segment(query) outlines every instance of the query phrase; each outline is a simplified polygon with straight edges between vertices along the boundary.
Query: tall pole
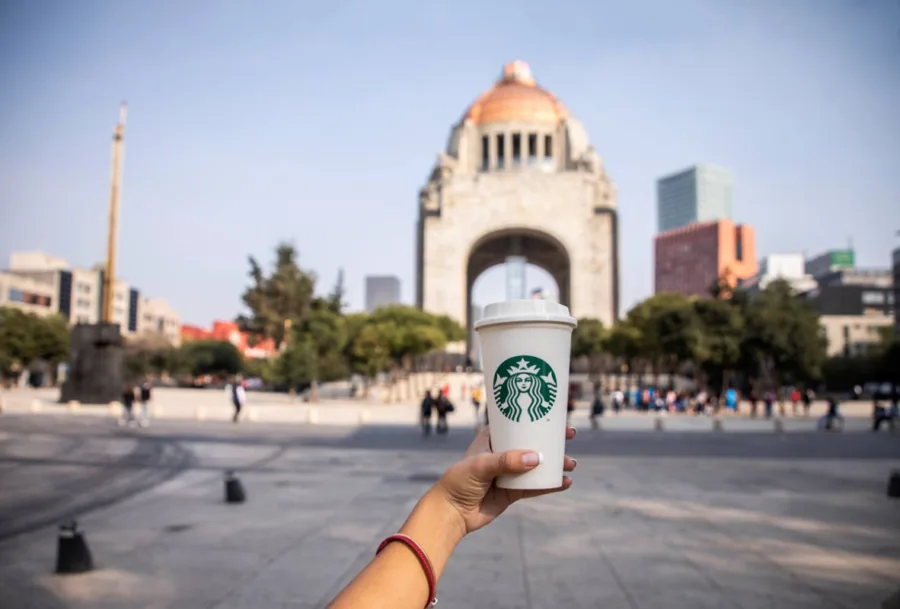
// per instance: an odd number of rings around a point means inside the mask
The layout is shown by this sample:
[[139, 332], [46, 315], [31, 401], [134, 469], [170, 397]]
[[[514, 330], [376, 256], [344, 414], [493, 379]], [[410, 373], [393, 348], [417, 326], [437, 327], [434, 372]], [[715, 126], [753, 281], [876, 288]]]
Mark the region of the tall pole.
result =
[[119, 122], [114, 129], [112, 156], [111, 188], [109, 214], [107, 253], [103, 290], [102, 313], [102, 323], [113, 323], [113, 305], [115, 298], [116, 249], [117, 241], [119, 203], [120, 195], [121, 167], [125, 124], [127, 107], [124, 101], [120, 108]]

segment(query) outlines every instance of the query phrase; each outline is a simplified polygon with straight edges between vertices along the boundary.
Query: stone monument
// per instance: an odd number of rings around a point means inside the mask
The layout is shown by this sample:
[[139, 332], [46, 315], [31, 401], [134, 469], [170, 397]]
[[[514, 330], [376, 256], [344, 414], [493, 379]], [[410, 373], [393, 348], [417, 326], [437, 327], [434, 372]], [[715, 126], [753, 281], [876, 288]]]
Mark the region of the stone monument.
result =
[[555, 96], [538, 85], [525, 62], [515, 61], [506, 65], [498, 83], [475, 100], [452, 130], [446, 150], [440, 154], [428, 180], [420, 192], [417, 231], [416, 305], [430, 312], [448, 315], [470, 328], [471, 292], [476, 278], [488, 268], [503, 263], [508, 256], [524, 256], [527, 261], [547, 271], [558, 284], [560, 299], [576, 317], [597, 318], [609, 327], [618, 316], [619, 296], [616, 191], [584, 129]]

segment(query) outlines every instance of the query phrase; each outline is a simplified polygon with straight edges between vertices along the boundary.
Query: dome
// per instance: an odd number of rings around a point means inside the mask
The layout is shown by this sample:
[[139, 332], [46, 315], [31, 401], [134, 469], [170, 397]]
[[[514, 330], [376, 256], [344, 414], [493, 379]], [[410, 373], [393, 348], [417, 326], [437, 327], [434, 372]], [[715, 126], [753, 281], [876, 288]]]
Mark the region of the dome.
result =
[[528, 64], [523, 61], [514, 61], [505, 65], [502, 76], [492, 88], [481, 95], [469, 108], [464, 117], [479, 124], [513, 121], [550, 124], [555, 125], [569, 116], [565, 107], [551, 94], [537, 85], [532, 75]]

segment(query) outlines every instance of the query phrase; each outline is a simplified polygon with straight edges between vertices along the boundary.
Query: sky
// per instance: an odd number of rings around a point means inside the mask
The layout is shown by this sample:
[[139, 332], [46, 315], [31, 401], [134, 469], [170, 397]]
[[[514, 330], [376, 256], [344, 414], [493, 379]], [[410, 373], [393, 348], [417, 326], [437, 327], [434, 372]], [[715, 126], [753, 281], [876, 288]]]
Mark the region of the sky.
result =
[[[250, 254], [269, 264], [278, 241], [293, 241], [303, 266], [317, 273], [321, 293], [330, 291], [343, 268], [349, 308], [362, 308], [365, 274], [395, 274], [401, 278], [403, 300], [413, 302], [417, 196], [449, 134], [470, 103], [496, 80], [504, 63], [518, 58], [529, 62], [538, 83], [554, 93], [584, 125], [618, 191], [623, 312], [653, 292], [653, 237], [656, 228], [655, 179], [703, 161], [728, 168], [734, 175], [734, 220], [756, 226], [758, 254], [804, 252], [810, 255], [852, 243], [860, 266], [888, 267], [900, 223], [900, 3], [894, 0], [699, 0], [444, 2], [333, 0], [329, 2], [213, 0], [139, 2], [0, 0], [0, 267], [14, 250], [42, 250], [86, 267], [105, 259], [111, 134], [121, 100], [128, 100], [118, 272], [147, 295], [166, 298], [185, 322], [205, 324], [240, 313]], [[496, 267], [478, 280], [474, 299], [481, 304], [504, 298], [504, 272]], [[546, 274], [530, 268], [529, 284], [556, 289]]]

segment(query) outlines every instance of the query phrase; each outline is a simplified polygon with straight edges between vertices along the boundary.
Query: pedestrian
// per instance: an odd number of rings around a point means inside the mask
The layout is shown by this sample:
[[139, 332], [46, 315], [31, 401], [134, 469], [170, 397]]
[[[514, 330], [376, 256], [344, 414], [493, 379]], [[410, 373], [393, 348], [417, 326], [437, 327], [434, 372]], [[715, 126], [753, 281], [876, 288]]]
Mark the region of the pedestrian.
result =
[[598, 417], [602, 418], [605, 410], [605, 406], [602, 399], [600, 389], [599, 387], [594, 390], [594, 398], [592, 403], [590, 419], [592, 429], [598, 429], [599, 425], [598, 421]]
[[737, 391], [733, 387], [729, 387], [725, 392], [725, 397], [726, 411], [732, 414], [736, 414], [737, 410], [738, 398]]
[[888, 412], [888, 409], [881, 405], [879, 401], [880, 395], [879, 393], [875, 393], [873, 397], [873, 412], [872, 416], [873, 420], [873, 425], [872, 432], [879, 432], [882, 422], [887, 422], [893, 432], [894, 424], [891, 417]]
[[419, 406], [419, 414], [422, 426], [422, 436], [431, 436], [431, 414], [435, 407], [434, 399], [431, 395], [431, 390], [425, 391], [425, 396], [422, 400], [421, 406]]
[[149, 378], [145, 378], [144, 382], [141, 384], [140, 391], [141, 412], [139, 422], [140, 426], [147, 426], [149, 423], [149, 405], [151, 398], [152, 385]]
[[773, 410], [775, 398], [773, 393], [770, 391], [765, 393], [764, 399], [765, 405], [765, 419], [771, 419], [773, 415]]
[[233, 423], [238, 423], [240, 414], [242, 409], [246, 404], [246, 392], [241, 377], [236, 377], [233, 382], [226, 387], [226, 392], [230, 398], [234, 408]]
[[790, 396], [792, 407], [792, 416], [796, 417], [799, 413], [799, 408], [801, 397], [800, 392], [798, 388], [794, 387], [791, 392]]
[[474, 385], [471, 391], [471, 398], [472, 402], [475, 412], [475, 424], [476, 428], [480, 426], [480, 418], [479, 416], [481, 403], [483, 397], [481, 384], [478, 385]]
[[618, 415], [624, 406], [625, 400], [625, 394], [622, 390], [617, 387], [612, 396], [612, 403], [613, 409], [616, 415]]
[[804, 392], [802, 398], [803, 405], [804, 417], [808, 417], [810, 413], [811, 404], [815, 397], [815, 392], [811, 388], [807, 388]]
[[751, 389], [750, 393], [749, 398], [751, 410], [750, 414], [751, 418], [756, 418], [758, 413], [758, 404], [759, 400], [755, 390]]
[[835, 430], [835, 422], [839, 420], [840, 424], [839, 429], [843, 429], [844, 419], [840, 413], [838, 401], [833, 397], [829, 397], [827, 401], [828, 405], [827, 411], [826, 413], [819, 422], [819, 427], [823, 428], [827, 431], [831, 431]]
[[455, 408], [447, 396], [442, 392], [437, 401], [436, 406], [438, 417], [436, 432], [439, 435], [446, 435], [449, 429], [447, 419], [447, 415], [455, 410]]
[[135, 398], [135, 387], [130, 383], [126, 384], [126, 385], [122, 395], [123, 413], [123, 418], [120, 424], [125, 424], [132, 428], [135, 424], [133, 409]]

